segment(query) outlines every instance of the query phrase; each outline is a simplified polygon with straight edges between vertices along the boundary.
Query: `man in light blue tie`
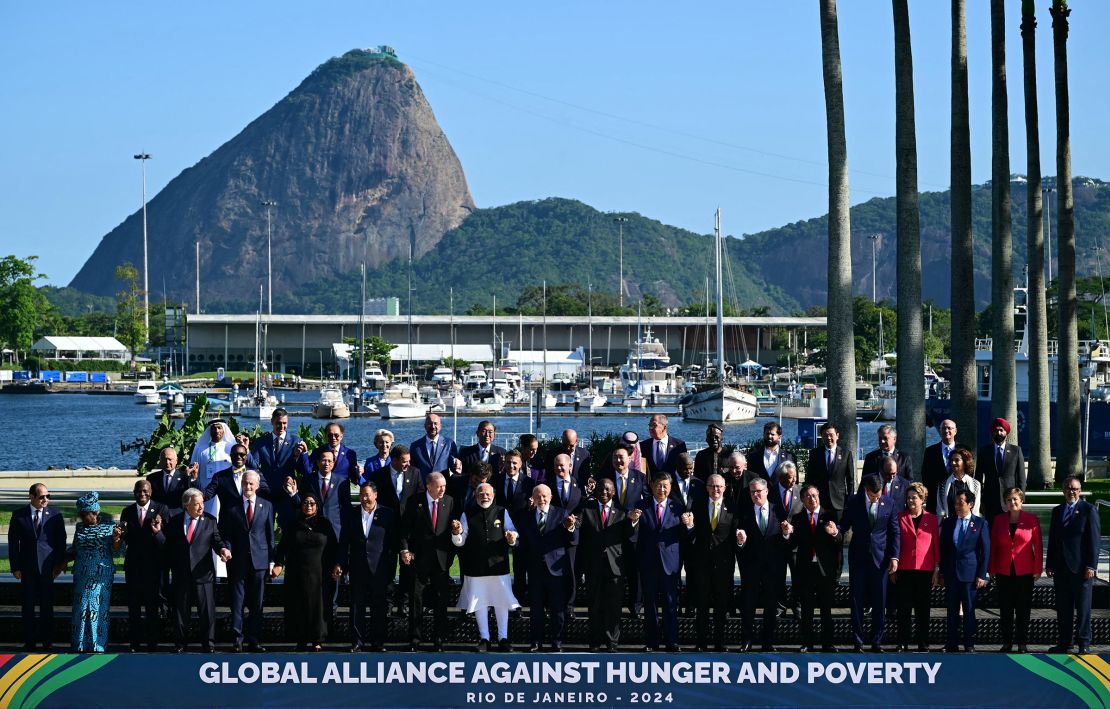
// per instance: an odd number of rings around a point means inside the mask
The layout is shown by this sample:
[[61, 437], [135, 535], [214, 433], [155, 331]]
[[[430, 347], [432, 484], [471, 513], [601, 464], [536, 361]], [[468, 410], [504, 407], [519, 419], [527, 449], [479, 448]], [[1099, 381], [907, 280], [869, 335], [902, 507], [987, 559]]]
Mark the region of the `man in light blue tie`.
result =
[[961, 607], [963, 616], [962, 635], [964, 651], [975, 652], [976, 621], [975, 616], [975, 598], [977, 590], [986, 587], [990, 552], [990, 532], [985, 519], [971, 513], [976, 497], [970, 490], [961, 490], [955, 497], [955, 514], [945, 518], [940, 531], [940, 567], [935, 574], [937, 583], [942, 579], [946, 589], [947, 611], [947, 633], [946, 652], [959, 652], [961, 639], [960, 624]]

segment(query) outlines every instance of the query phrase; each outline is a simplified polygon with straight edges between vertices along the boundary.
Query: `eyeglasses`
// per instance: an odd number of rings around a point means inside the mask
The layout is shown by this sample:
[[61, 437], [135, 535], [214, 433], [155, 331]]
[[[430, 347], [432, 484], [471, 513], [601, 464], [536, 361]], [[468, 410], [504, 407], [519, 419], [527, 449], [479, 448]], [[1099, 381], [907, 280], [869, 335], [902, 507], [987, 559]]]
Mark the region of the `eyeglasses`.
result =
[[51, 494], [45, 494], [43, 495], [39, 495], [35, 497], [35, 499], [44, 500], [49, 500], [51, 496], [49, 495]]
[[243, 458], [247, 457], [247, 454], [243, 452], [235, 452], [231, 453], [231, 458]]
[[1067, 487], [1066, 490], [1072, 492], [1079, 492], [1081, 491], [1081, 487]]
[[329, 438], [339, 438], [343, 435], [340, 433], [328, 433], [327, 436]]

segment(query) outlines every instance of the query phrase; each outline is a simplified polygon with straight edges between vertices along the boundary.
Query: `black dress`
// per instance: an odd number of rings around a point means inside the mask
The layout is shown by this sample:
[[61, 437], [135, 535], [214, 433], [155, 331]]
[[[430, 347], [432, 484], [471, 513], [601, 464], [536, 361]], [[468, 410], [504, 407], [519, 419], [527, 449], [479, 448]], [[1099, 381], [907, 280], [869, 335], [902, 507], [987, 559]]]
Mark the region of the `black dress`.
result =
[[323, 579], [330, 574], [336, 558], [337, 541], [330, 523], [323, 517], [315, 516], [308, 519], [301, 518], [292, 524], [287, 532], [283, 533], [275, 555], [275, 563], [285, 566], [284, 599], [285, 611], [284, 620], [287, 639], [299, 645], [323, 643], [327, 630], [324, 615]]

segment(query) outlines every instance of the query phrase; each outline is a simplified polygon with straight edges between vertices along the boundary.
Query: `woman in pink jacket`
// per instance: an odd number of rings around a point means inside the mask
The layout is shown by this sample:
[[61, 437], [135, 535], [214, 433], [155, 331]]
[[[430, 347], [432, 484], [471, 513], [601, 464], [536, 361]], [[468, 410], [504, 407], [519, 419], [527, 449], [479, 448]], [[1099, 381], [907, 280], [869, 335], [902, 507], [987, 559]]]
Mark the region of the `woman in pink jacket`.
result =
[[913, 626], [918, 651], [928, 651], [928, 631], [930, 619], [930, 597], [934, 573], [938, 566], [940, 549], [939, 522], [935, 514], [925, 511], [924, 505], [929, 493], [921, 483], [915, 482], [909, 486], [906, 496], [907, 509], [899, 513], [900, 543], [897, 572], [891, 574], [891, 581], [896, 584], [899, 613], [898, 631], [899, 641], [898, 651], [908, 651], [911, 634], [911, 614], [917, 618]]
[[[1043, 552], [1042, 533], [1038, 518], [1034, 514], [1023, 511], [1024, 493], [1020, 488], [1012, 487], [1004, 492], [1004, 501], [1008, 511], [1000, 513], [992, 520], [989, 568], [991, 579], [997, 585], [1000, 608], [1000, 626], [1002, 638], [1001, 652], [1012, 652], [1015, 639], [1018, 653], [1027, 653], [1027, 638], [1034, 582], [1042, 574]], [[1015, 612], [1017, 629], [1015, 634]]]

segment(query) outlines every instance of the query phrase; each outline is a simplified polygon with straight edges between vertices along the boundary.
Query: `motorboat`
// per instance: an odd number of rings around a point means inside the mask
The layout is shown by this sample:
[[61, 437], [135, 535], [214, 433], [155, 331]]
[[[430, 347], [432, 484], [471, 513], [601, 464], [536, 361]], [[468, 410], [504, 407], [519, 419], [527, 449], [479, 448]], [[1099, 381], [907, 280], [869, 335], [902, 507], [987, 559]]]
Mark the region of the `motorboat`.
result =
[[629, 353], [627, 362], [619, 368], [619, 375], [626, 397], [635, 396], [647, 397], [653, 394], [674, 395], [681, 393], [682, 387], [679, 378], [680, 366], [671, 363], [670, 357], [662, 343], [652, 335], [650, 326], [645, 329], [644, 335], [638, 338]]
[[136, 404], [159, 404], [161, 400], [156, 382], [148, 380], [139, 380], [136, 384], [133, 396]]
[[488, 379], [483, 363], [471, 363], [466, 371], [463, 375], [463, 388], [467, 391], [473, 391], [487, 387]]
[[606, 396], [595, 389], [591, 388], [587, 388], [578, 391], [576, 395], [576, 402], [581, 408], [585, 408], [591, 410], [595, 410], [605, 406], [608, 400]]
[[322, 419], [332, 419], [349, 418], [351, 414], [342, 392], [337, 386], [324, 386], [320, 391], [318, 400], [312, 407], [312, 417]]
[[506, 401], [495, 389], [491, 387], [481, 389], [472, 391], [466, 397], [466, 410], [471, 412], [480, 413], [499, 413], [504, 410]]
[[444, 366], [439, 366], [434, 369], [430, 380], [433, 384], [442, 385], [453, 383], [455, 380], [454, 370], [450, 367]]
[[378, 405], [380, 416], [384, 419], [402, 419], [423, 418], [428, 412], [428, 405], [422, 402], [417, 386], [407, 382], [396, 382], [387, 387]]
[[388, 382], [387, 378], [378, 362], [371, 360], [365, 364], [363, 377], [366, 389], [379, 391], [384, 390]]

